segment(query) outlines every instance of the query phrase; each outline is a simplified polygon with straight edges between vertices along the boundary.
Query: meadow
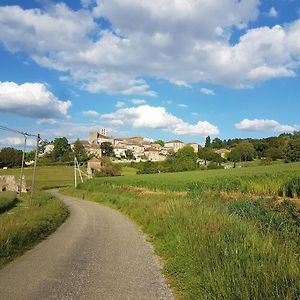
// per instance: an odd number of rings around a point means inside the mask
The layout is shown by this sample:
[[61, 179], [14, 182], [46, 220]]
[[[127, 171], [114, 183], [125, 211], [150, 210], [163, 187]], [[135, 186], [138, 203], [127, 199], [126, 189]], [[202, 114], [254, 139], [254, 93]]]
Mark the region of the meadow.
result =
[[198, 171], [168, 174], [122, 176], [113, 178], [96, 178], [81, 185], [76, 190], [69, 188], [64, 190], [65, 193], [110, 206], [123, 212], [133, 219], [143, 230], [154, 245], [157, 253], [164, 263], [163, 271], [179, 299], [300, 299], [300, 274], [299, 270], [300, 256], [300, 220], [299, 191], [300, 163], [294, 163], [229, 170]]

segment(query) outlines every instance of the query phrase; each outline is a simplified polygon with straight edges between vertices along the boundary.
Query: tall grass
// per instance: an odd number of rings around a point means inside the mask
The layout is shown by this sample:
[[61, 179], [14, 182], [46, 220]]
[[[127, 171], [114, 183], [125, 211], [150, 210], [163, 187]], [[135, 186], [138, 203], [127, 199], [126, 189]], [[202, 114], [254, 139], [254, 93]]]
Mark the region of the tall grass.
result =
[[40, 193], [36, 192], [33, 205], [29, 207], [28, 197], [23, 198], [19, 203], [18, 206], [12, 209], [8, 212], [0, 215], [0, 267], [6, 262], [11, 260], [18, 255], [22, 254], [26, 250], [51, 233], [65, 220], [68, 214], [68, 211], [66, 207], [62, 202], [57, 200], [45, 193]]
[[17, 194], [13, 192], [0, 192], [0, 214], [7, 211], [8, 210], [15, 206], [18, 200], [17, 199]]
[[[146, 187], [153, 190], [161, 190], [184, 191], [189, 190], [191, 186], [206, 186], [209, 188], [215, 189], [215, 184], [218, 180], [220, 186], [221, 184], [229, 180], [232, 181], [239, 181], [241, 186], [237, 188], [240, 192], [247, 193], [254, 193], [260, 195], [278, 195], [282, 190], [282, 188], [290, 177], [300, 175], [300, 163], [292, 163], [288, 164], [282, 164], [267, 166], [254, 167], [226, 170], [197, 171], [176, 173], [123, 176], [112, 178], [100, 178], [87, 183], [89, 185], [106, 184], [108, 187], [112, 185], [125, 185], [142, 187]], [[232, 189], [236, 188], [235, 183]], [[229, 183], [226, 187], [230, 188]]]
[[[243, 199], [227, 201], [221, 194], [212, 192], [215, 187], [220, 191], [240, 190], [244, 183], [233, 178], [226, 182], [217, 180], [214, 185], [200, 193], [197, 186], [189, 186], [188, 197], [183, 193], [167, 191], [154, 192], [143, 188], [135, 188], [125, 185], [121, 186], [91, 181], [76, 191], [69, 189], [66, 193], [109, 205], [122, 211], [136, 221], [148, 235], [155, 245], [156, 252], [165, 260], [164, 270], [179, 299], [260, 299], [300, 299], [300, 274], [299, 270], [300, 252], [296, 237], [299, 233], [299, 211], [288, 201], [280, 205], [274, 200], [266, 200], [262, 198], [258, 200], [248, 199], [246, 195]], [[213, 179], [208, 179], [213, 183]]]

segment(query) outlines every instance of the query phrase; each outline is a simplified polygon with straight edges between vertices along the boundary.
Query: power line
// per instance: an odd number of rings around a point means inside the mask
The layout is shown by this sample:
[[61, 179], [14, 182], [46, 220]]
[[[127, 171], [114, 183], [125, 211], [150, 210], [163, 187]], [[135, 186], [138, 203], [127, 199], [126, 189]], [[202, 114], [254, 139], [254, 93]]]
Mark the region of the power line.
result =
[[1, 125], [0, 124], [0, 129], [7, 131], [9, 131], [14, 133], [21, 134], [21, 135], [29, 137], [29, 136], [32, 137], [38, 137], [38, 135], [25, 132], [24, 132], [17, 130]]

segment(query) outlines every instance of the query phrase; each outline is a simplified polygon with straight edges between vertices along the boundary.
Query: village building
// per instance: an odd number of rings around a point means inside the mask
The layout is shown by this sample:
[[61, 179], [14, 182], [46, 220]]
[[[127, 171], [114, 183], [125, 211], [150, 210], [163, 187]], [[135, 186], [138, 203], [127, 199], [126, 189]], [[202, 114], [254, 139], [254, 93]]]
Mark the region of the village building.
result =
[[[93, 155], [100, 158], [102, 156], [102, 152], [99, 144], [93, 143], [89, 143], [89, 141], [84, 140], [80, 140], [80, 142], [84, 147], [85, 150], [88, 155]], [[71, 148], [73, 151], [74, 147], [74, 143], [71, 144]]]
[[189, 143], [185, 145], [190, 146], [194, 149], [195, 154], [196, 153], [198, 153], [199, 147], [200, 146], [196, 143]]
[[229, 150], [224, 148], [225, 149], [221, 148], [223, 149], [215, 149], [214, 152], [218, 154], [223, 158], [226, 159], [228, 154], [232, 151]]
[[88, 161], [87, 164], [87, 171], [89, 177], [90, 175], [90, 178], [95, 171], [96, 171], [100, 172], [101, 170], [102, 164], [100, 160], [94, 157]]
[[166, 156], [162, 155], [160, 155], [160, 151], [153, 147], [151, 147], [147, 149], [144, 152], [144, 154], [147, 160], [155, 162], [162, 161], [164, 161], [166, 158]]
[[173, 141], [166, 142], [165, 145], [166, 148], [170, 148], [174, 150], [175, 153], [179, 150], [183, 148], [185, 145], [186, 144], [179, 140], [171, 140]]
[[120, 158], [126, 157], [126, 152], [127, 148], [123, 145], [119, 144], [115, 145], [114, 144], [113, 149], [115, 157]]
[[144, 156], [144, 152], [145, 148], [142, 146], [138, 144], [128, 144], [127, 143], [126, 148], [132, 151], [134, 156], [135, 156], [135, 158], [141, 157]]

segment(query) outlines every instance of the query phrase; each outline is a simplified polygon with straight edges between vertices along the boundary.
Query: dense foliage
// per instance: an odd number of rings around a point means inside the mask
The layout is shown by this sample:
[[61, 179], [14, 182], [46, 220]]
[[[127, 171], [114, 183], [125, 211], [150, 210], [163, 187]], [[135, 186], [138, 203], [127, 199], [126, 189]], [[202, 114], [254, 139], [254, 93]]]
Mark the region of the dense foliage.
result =
[[22, 153], [24, 153], [20, 150], [15, 149], [10, 147], [5, 147], [7, 148], [2, 148], [0, 151], [0, 167], [20, 167], [22, 162]]

